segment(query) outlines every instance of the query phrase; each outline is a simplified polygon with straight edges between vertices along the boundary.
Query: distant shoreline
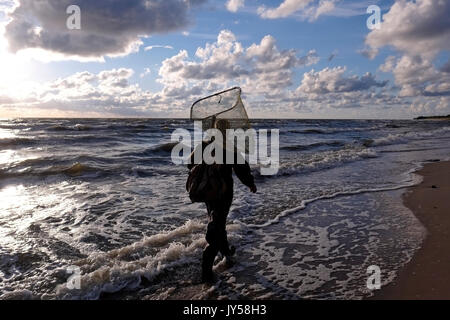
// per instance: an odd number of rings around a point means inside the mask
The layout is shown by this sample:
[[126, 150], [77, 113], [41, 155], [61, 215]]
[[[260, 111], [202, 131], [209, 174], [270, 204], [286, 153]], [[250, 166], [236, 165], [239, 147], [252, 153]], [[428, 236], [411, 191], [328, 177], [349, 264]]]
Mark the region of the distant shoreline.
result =
[[445, 115], [447, 116], [420, 116], [416, 118], [413, 119], [415, 120], [450, 120], [450, 115]]

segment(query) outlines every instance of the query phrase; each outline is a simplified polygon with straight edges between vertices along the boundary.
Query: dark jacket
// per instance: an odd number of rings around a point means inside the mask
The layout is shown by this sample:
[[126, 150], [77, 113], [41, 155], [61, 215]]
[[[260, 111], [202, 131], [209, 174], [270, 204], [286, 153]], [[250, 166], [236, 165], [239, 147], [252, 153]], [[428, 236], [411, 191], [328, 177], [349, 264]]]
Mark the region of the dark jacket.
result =
[[[242, 183], [248, 187], [254, 186], [254, 178], [251, 173], [250, 165], [244, 160], [244, 162], [239, 152], [235, 149], [234, 156], [234, 164], [226, 164], [226, 152], [230, 152], [224, 149], [223, 154], [224, 158], [223, 163], [220, 167], [220, 171], [222, 176], [230, 190], [232, 190], [233, 186], [232, 171], [234, 171], [236, 175]], [[198, 145], [189, 157], [187, 166], [189, 170], [195, 165], [194, 160], [194, 154], [197, 148], [202, 148], [202, 155], [205, 148], [212, 141], [203, 141], [202, 145]], [[240, 164], [238, 163], [238, 158], [240, 161], [245, 163]]]

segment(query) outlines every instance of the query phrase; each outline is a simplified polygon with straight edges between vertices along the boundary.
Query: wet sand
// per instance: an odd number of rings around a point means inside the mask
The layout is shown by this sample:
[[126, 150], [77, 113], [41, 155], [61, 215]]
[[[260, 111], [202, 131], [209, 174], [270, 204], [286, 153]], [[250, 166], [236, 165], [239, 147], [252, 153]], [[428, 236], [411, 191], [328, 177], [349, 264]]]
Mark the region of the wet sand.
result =
[[411, 188], [404, 194], [404, 203], [417, 217], [427, 230], [427, 234], [422, 246], [393, 282], [386, 286], [376, 293], [373, 299], [397, 299], [401, 300], [406, 299], [450, 299], [450, 162], [436, 162], [427, 164], [417, 173], [423, 176], [424, 180], [421, 184]]

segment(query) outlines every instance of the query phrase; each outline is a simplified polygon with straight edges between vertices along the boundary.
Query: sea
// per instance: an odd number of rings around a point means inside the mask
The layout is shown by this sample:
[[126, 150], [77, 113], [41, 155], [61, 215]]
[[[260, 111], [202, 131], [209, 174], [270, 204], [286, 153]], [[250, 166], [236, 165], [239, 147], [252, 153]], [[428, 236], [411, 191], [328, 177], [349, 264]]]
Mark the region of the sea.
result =
[[219, 255], [214, 266], [218, 282], [208, 285], [200, 284], [201, 256], [206, 243], [204, 237], [208, 221], [205, 204], [191, 203], [185, 188], [188, 171], [184, 165], [175, 165], [171, 158], [172, 132], [179, 128], [193, 130], [193, 123], [185, 119], [0, 119], [0, 299], [364, 299], [374, 294], [374, 288], [368, 285], [373, 268], [379, 268], [381, 285], [391, 282], [422, 244], [426, 231], [410, 210], [402, 204], [402, 195], [408, 187], [421, 182], [421, 177], [414, 173], [426, 162], [450, 160], [450, 123], [446, 121], [392, 120], [303, 120], [251, 119], [253, 129], [279, 129], [279, 171], [274, 175], [262, 175], [258, 164], [251, 167], [259, 191], [254, 195], [234, 177], [234, 199], [228, 218], [228, 239], [237, 249], [234, 265], [229, 267]]

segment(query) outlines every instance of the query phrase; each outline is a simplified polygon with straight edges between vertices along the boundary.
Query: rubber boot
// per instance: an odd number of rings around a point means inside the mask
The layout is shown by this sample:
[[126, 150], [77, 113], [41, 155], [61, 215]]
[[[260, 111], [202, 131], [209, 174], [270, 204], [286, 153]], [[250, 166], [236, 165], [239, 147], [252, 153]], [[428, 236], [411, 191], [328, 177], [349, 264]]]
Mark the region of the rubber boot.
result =
[[227, 268], [230, 268], [236, 263], [234, 258], [233, 257], [235, 254], [236, 250], [234, 246], [231, 246], [229, 250], [229, 254], [225, 255], [225, 264]]
[[206, 283], [210, 283], [214, 281], [214, 274], [212, 270], [213, 264], [217, 253], [216, 249], [209, 245], [208, 245], [203, 252], [202, 261], [202, 282]]

